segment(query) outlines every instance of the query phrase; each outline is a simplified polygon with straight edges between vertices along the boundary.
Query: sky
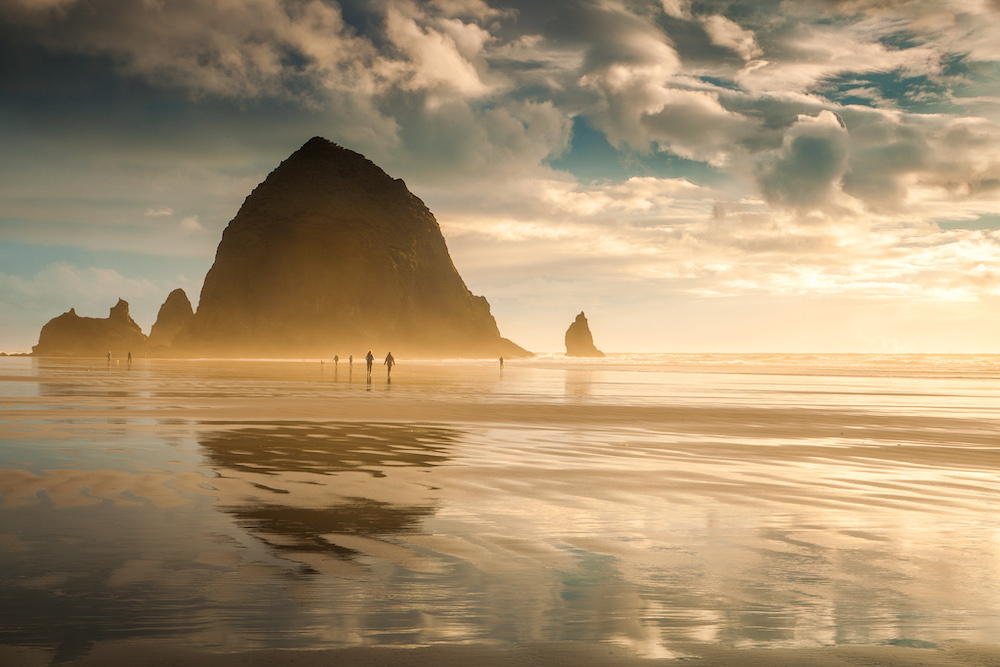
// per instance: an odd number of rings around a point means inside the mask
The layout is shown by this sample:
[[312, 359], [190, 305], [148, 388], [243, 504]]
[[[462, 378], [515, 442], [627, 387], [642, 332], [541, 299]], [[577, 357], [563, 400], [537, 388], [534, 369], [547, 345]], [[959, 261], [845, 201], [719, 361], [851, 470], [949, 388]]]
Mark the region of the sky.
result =
[[611, 352], [1000, 352], [1000, 0], [428, 0], [0, 0], [0, 351], [29, 351], [46, 321], [74, 307], [82, 316], [101, 317], [122, 297], [146, 334], [169, 291], [183, 287], [195, 306], [222, 232], [253, 187], [309, 138], [319, 135], [362, 154], [405, 183], [436, 214], [456, 266], [473, 293], [487, 297], [502, 334], [534, 352], [562, 352], [564, 332], [579, 311], [586, 312], [598, 348]]

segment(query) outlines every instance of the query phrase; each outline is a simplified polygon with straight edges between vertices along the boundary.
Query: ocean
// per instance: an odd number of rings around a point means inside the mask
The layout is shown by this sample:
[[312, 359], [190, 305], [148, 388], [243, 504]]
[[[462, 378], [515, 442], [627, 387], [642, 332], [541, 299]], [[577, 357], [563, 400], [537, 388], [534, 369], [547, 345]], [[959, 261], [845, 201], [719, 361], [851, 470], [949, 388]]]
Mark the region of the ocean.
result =
[[663, 354], [575, 360], [556, 355], [498, 361], [416, 361], [399, 358], [390, 380], [379, 360], [369, 381], [362, 363], [303, 360], [72, 360], [0, 357], [0, 645], [39, 649], [71, 661], [105, 643], [137, 640], [181, 644], [218, 652], [268, 648], [412, 647], [473, 644], [506, 647], [533, 641], [613, 645], [650, 658], [683, 657], [691, 644], [778, 648], [863, 644], [933, 648], [955, 642], [1000, 644], [1000, 355], [789, 355]]

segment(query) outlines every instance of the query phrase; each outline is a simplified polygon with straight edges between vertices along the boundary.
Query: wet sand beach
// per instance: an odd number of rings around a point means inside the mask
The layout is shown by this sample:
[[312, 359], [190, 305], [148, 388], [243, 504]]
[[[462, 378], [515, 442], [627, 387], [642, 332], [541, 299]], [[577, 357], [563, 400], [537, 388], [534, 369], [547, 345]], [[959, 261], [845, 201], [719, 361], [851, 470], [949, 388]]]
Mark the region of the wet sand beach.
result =
[[389, 383], [382, 367], [367, 382], [363, 365], [312, 361], [125, 361], [0, 359], [0, 568], [0, 662], [7, 664], [259, 664], [631, 664], [988, 665], [1000, 664], [1000, 455], [1000, 357], [896, 357], [760, 355], [646, 355], [584, 362], [553, 358], [506, 362], [399, 362]]

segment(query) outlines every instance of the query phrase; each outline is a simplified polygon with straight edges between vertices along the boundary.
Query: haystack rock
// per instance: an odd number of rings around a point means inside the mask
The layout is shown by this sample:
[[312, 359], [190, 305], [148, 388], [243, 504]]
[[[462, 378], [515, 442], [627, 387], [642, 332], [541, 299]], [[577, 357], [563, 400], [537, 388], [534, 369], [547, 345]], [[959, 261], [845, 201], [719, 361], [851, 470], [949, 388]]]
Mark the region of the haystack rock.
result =
[[470, 293], [453, 264], [437, 221], [421, 200], [409, 192], [402, 180], [392, 178], [363, 156], [316, 136], [280, 164], [247, 198], [223, 234], [214, 263], [206, 277], [195, 316], [173, 341], [174, 352], [212, 356], [318, 357], [363, 356], [370, 349], [381, 355], [391, 350], [396, 357], [476, 357], [525, 355], [526, 351], [501, 337], [486, 300]]
[[158, 312], [157, 318], [150, 331], [148, 342], [151, 347], [169, 347], [178, 332], [192, 320], [194, 316], [192, 305], [183, 289], [176, 289], [170, 293]]
[[114, 357], [124, 357], [130, 352], [135, 355], [146, 350], [147, 338], [130, 316], [128, 303], [121, 299], [110, 310], [108, 318], [104, 319], [78, 316], [73, 309], [49, 321], [41, 330], [38, 344], [32, 348], [34, 356], [58, 356], [103, 357], [110, 351]]
[[597, 349], [593, 341], [593, 337], [587, 319], [582, 311], [566, 331], [565, 338], [566, 352], [567, 356], [584, 357], [604, 357], [604, 353]]

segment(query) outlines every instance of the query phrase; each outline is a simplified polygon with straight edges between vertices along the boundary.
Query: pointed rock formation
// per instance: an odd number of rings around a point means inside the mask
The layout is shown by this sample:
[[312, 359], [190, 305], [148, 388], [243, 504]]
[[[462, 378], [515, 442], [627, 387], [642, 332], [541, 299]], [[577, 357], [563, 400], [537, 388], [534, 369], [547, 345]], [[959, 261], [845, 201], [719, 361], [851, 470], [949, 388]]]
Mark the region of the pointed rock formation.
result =
[[588, 322], [583, 312], [581, 312], [567, 330], [565, 336], [566, 352], [567, 356], [583, 357], [605, 357], [604, 353], [597, 349], [594, 343]]
[[157, 318], [150, 331], [148, 342], [151, 347], [169, 347], [178, 332], [191, 321], [194, 315], [192, 305], [183, 289], [176, 289], [170, 293], [158, 312]]
[[486, 300], [470, 293], [452, 262], [437, 221], [421, 200], [409, 192], [402, 180], [392, 178], [363, 156], [316, 136], [283, 162], [249, 195], [223, 234], [214, 263], [206, 277], [194, 319], [174, 338], [173, 349], [181, 353], [216, 356], [323, 357], [354, 355], [361, 358], [368, 349], [394, 352], [394, 356], [473, 357], [525, 355], [526, 351], [501, 337]]
[[129, 307], [126, 301], [119, 299], [118, 303], [110, 309], [109, 317], [105, 319], [77, 316], [75, 308], [49, 321], [41, 330], [38, 344], [32, 348], [34, 356], [82, 356], [103, 357], [110, 351], [114, 357], [125, 357], [129, 351], [134, 355], [145, 351], [147, 340], [140, 328], [129, 315]]

